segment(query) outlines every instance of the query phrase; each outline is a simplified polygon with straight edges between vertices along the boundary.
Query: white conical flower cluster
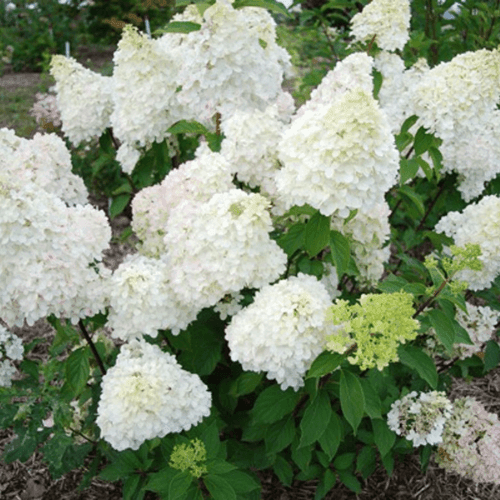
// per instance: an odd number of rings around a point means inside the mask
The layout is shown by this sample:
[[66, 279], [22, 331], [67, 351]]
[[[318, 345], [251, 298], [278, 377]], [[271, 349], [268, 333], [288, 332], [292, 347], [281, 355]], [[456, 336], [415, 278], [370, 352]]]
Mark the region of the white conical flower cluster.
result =
[[112, 92], [111, 78], [103, 76], [84, 67], [73, 58], [56, 55], [52, 57], [50, 73], [56, 79], [57, 105], [61, 115], [62, 129], [72, 143], [76, 146], [82, 142], [101, 136], [105, 129], [110, 126], [110, 117], [113, 107], [111, 98]]
[[31, 140], [20, 138], [14, 141], [9, 129], [0, 129], [0, 167], [2, 174], [12, 176], [19, 183], [34, 183], [40, 188], [57, 196], [69, 205], [83, 204], [87, 203], [88, 192], [81, 178], [73, 174], [70, 154], [63, 140], [55, 134], [36, 134]]
[[[16, 372], [16, 367], [10, 362], [17, 360], [19, 361], [23, 359], [24, 350], [22, 340], [17, 336], [9, 331], [0, 324], [0, 387], [10, 387], [12, 384], [12, 379]], [[9, 359], [2, 359], [4, 356]]]
[[331, 333], [331, 327], [326, 320], [326, 312], [331, 303], [330, 297], [324, 285], [314, 277], [299, 273], [298, 277], [292, 277], [264, 287], [256, 294], [254, 302], [234, 316], [226, 330], [226, 338], [229, 345], [231, 360], [240, 362], [244, 370], [267, 372], [267, 378], [277, 380], [283, 390], [292, 387], [296, 390], [304, 385], [303, 377], [315, 359], [325, 348], [327, 333]]
[[160, 348], [143, 341], [134, 340], [122, 347], [115, 364], [104, 376], [102, 382], [102, 394], [98, 406], [96, 422], [101, 431], [101, 437], [110, 443], [116, 450], [121, 451], [127, 448], [137, 450], [144, 441], [189, 429], [210, 414], [211, 396], [206, 386], [197, 375], [183, 370], [172, 355], [162, 352]]

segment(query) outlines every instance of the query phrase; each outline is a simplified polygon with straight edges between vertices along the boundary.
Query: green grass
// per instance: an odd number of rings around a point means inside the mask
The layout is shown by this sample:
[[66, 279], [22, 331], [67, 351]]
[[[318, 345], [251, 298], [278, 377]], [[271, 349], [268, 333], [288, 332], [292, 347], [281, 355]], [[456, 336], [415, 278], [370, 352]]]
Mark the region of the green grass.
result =
[[0, 87], [0, 109], [2, 110], [0, 114], [0, 128], [5, 127], [14, 129], [18, 136], [29, 138], [33, 136], [37, 130], [37, 124], [34, 117], [28, 114], [35, 101], [35, 94], [39, 89], [39, 85], [28, 86], [14, 89]]

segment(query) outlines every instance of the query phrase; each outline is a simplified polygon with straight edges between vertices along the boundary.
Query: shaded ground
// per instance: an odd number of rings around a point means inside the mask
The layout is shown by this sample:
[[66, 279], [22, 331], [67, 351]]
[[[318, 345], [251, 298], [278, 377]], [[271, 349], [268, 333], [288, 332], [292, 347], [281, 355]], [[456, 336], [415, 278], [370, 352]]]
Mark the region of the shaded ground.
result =
[[[458, 476], [448, 473], [431, 462], [426, 474], [422, 474], [417, 455], [407, 456], [405, 461], [396, 465], [393, 475], [389, 479], [382, 466], [364, 483], [363, 492], [357, 496], [339, 483], [325, 497], [329, 500], [500, 500], [500, 486], [477, 485]], [[111, 484], [96, 479], [84, 492], [79, 492], [77, 488], [85, 471], [72, 471], [56, 481], [52, 480], [40, 454], [35, 454], [25, 464], [17, 461], [9, 465], [0, 461], [0, 500], [117, 500], [122, 498], [120, 484]], [[19, 136], [32, 137], [38, 129], [35, 121], [28, 113], [35, 100], [35, 92], [46, 91], [53, 82], [49, 76], [32, 73], [19, 73], [0, 76], [0, 128], [6, 126], [15, 129]], [[496, 368], [486, 377], [468, 382], [456, 380], [451, 397], [470, 395], [481, 401], [490, 412], [500, 413], [500, 369]], [[313, 500], [317, 481], [295, 482], [291, 488], [284, 487], [272, 472], [259, 473], [263, 487], [262, 499], [267, 500]], [[77, 59], [89, 68], [111, 74], [111, 59], [114, 48], [102, 51], [93, 47], [80, 50]], [[24, 328], [18, 331], [25, 341], [38, 337], [52, 338], [52, 329], [45, 321], [41, 321], [31, 328]], [[110, 267], [116, 267], [128, 250], [125, 246], [115, 243], [106, 258]], [[113, 223], [113, 232], [116, 237], [130, 221], [125, 217], [118, 217]], [[13, 436], [12, 431], [0, 431], [0, 453]], [[158, 497], [149, 494], [146, 499], [151, 500]]]

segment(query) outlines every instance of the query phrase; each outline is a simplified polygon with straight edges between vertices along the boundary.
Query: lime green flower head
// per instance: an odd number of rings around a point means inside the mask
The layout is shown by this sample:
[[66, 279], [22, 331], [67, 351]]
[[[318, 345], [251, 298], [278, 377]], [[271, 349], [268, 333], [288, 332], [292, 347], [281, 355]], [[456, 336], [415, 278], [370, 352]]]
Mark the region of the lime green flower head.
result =
[[209, 471], [208, 470], [204, 462], [206, 461], [206, 450], [203, 442], [199, 439], [194, 439], [188, 444], [180, 444], [175, 446], [172, 452], [170, 459], [169, 466], [175, 469], [183, 471], [188, 471], [193, 477], [198, 478]]
[[329, 317], [334, 325], [335, 333], [327, 337], [327, 350], [342, 353], [349, 349], [355, 349], [352, 355], [348, 359], [351, 364], [358, 364], [362, 370], [377, 367], [380, 371], [391, 362], [398, 361], [397, 349], [401, 343], [416, 338], [419, 322], [412, 318], [415, 311], [412, 305], [413, 299], [411, 294], [404, 292], [388, 294], [374, 294], [362, 295], [358, 303], [350, 306], [346, 300], [337, 300], [330, 310]]

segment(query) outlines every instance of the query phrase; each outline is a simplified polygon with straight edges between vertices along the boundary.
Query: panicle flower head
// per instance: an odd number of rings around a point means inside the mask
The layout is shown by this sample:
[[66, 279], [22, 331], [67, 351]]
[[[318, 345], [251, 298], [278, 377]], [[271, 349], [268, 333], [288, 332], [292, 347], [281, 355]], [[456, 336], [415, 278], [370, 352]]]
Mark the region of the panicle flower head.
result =
[[409, 39], [410, 18], [411, 16], [409, 0], [372, 0], [369, 4], [365, 6], [361, 12], [355, 15], [351, 20], [351, 33], [354, 37], [356, 41], [369, 41], [372, 37], [376, 36], [375, 41], [380, 48], [384, 50], [391, 51], [398, 49], [402, 50]]
[[324, 350], [326, 335], [331, 329], [325, 319], [326, 310], [332, 302], [325, 286], [314, 277], [300, 273], [297, 277], [292, 277], [264, 287], [256, 294], [254, 302], [235, 315], [226, 329], [226, 338], [229, 344], [231, 360], [240, 362], [245, 370], [267, 371], [267, 378], [277, 380], [283, 390], [292, 387], [296, 390], [304, 384], [303, 377], [316, 357]]
[[[448, 236], [453, 238], [457, 247], [464, 247], [464, 251], [471, 254], [479, 244], [480, 255], [472, 253], [467, 260], [467, 253], [462, 256], [462, 260], [465, 264], [462, 270], [456, 273], [456, 279], [467, 282], [470, 290], [479, 290], [489, 287], [500, 272], [500, 198], [496, 196], [486, 196], [476, 203], [470, 204], [461, 212], [451, 212], [441, 218], [435, 228], [437, 232], [444, 233]], [[473, 257], [472, 269], [469, 263]], [[476, 264], [482, 263], [482, 268]]]
[[465, 397], [454, 401], [451, 416], [446, 423], [442, 442], [438, 450], [436, 461], [440, 466], [452, 472], [457, 473], [479, 483], [485, 482], [489, 483], [500, 484], [500, 423], [497, 415], [486, 411], [482, 404], [470, 397]]
[[173, 356], [164, 352], [157, 346], [149, 344], [143, 340], [134, 340], [122, 347], [115, 364], [104, 376], [102, 382], [102, 394], [98, 405], [96, 422], [101, 431], [101, 436], [119, 451], [129, 448], [137, 450], [144, 441], [189, 429], [210, 414], [211, 396], [206, 386], [197, 375], [189, 373], [182, 369]]
[[56, 81], [57, 105], [61, 115], [62, 129], [72, 143], [76, 146], [82, 142], [101, 136], [105, 129], [110, 126], [110, 117], [113, 107], [111, 96], [112, 92], [111, 78], [103, 76], [84, 67], [74, 59], [60, 55], [53, 55], [50, 72]]
[[392, 362], [398, 361], [397, 349], [401, 343], [416, 338], [419, 322], [411, 317], [415, 312], [412, 305], [413, 296], [405, 292], [391, 293], [362, 295], [358, 303], [351, 306], [346, 300], [338, 299], [329, 310], [328, 319], [333, 323], [335, 332], [328, 336], [326, 348], [331, 351], [343, 353], [352, 348], [356, 347], [354, 353], [348, 359], [351, 364], [358, 364], [362, 370], [376, 367], [381, 370]]
[[346, 218], [351, 210], [360, 209], [369, 211], [382, 200], [385, 193], [395, 182], [399, 167], [399, 155], [386, 118], [373, 97], [360, 87], [340, 94], [321, 112], [307, 111], [292, 122], [279, 145], [279, 156], [284, 166], [276, 175], [278, 190], [286, 206], [309, 204], [327, 216], [334, 214]]
[[180, 471], [188, 471], [193, 477], [198, 478], [209, 471], [204, 463], [207, 457], [205, 445], [203, 443], [200, 439], [195, 438], [188, 443], [184, 443], [176, 445], [174, 447], [170, 457], [169, 466]]
[[441, 443], [444, 429], [447, 421], [451, 417], [452, 404], [446, 396], [444, 392], [433, 391], [428, 393], [418, 393], [413, 391], [391, 405], [391, 409], [387, 416], [389, 428], [397, 434], [403, 436], [408, 440], [413, 442], [414, 447], [428, 444], [433, 445]]

